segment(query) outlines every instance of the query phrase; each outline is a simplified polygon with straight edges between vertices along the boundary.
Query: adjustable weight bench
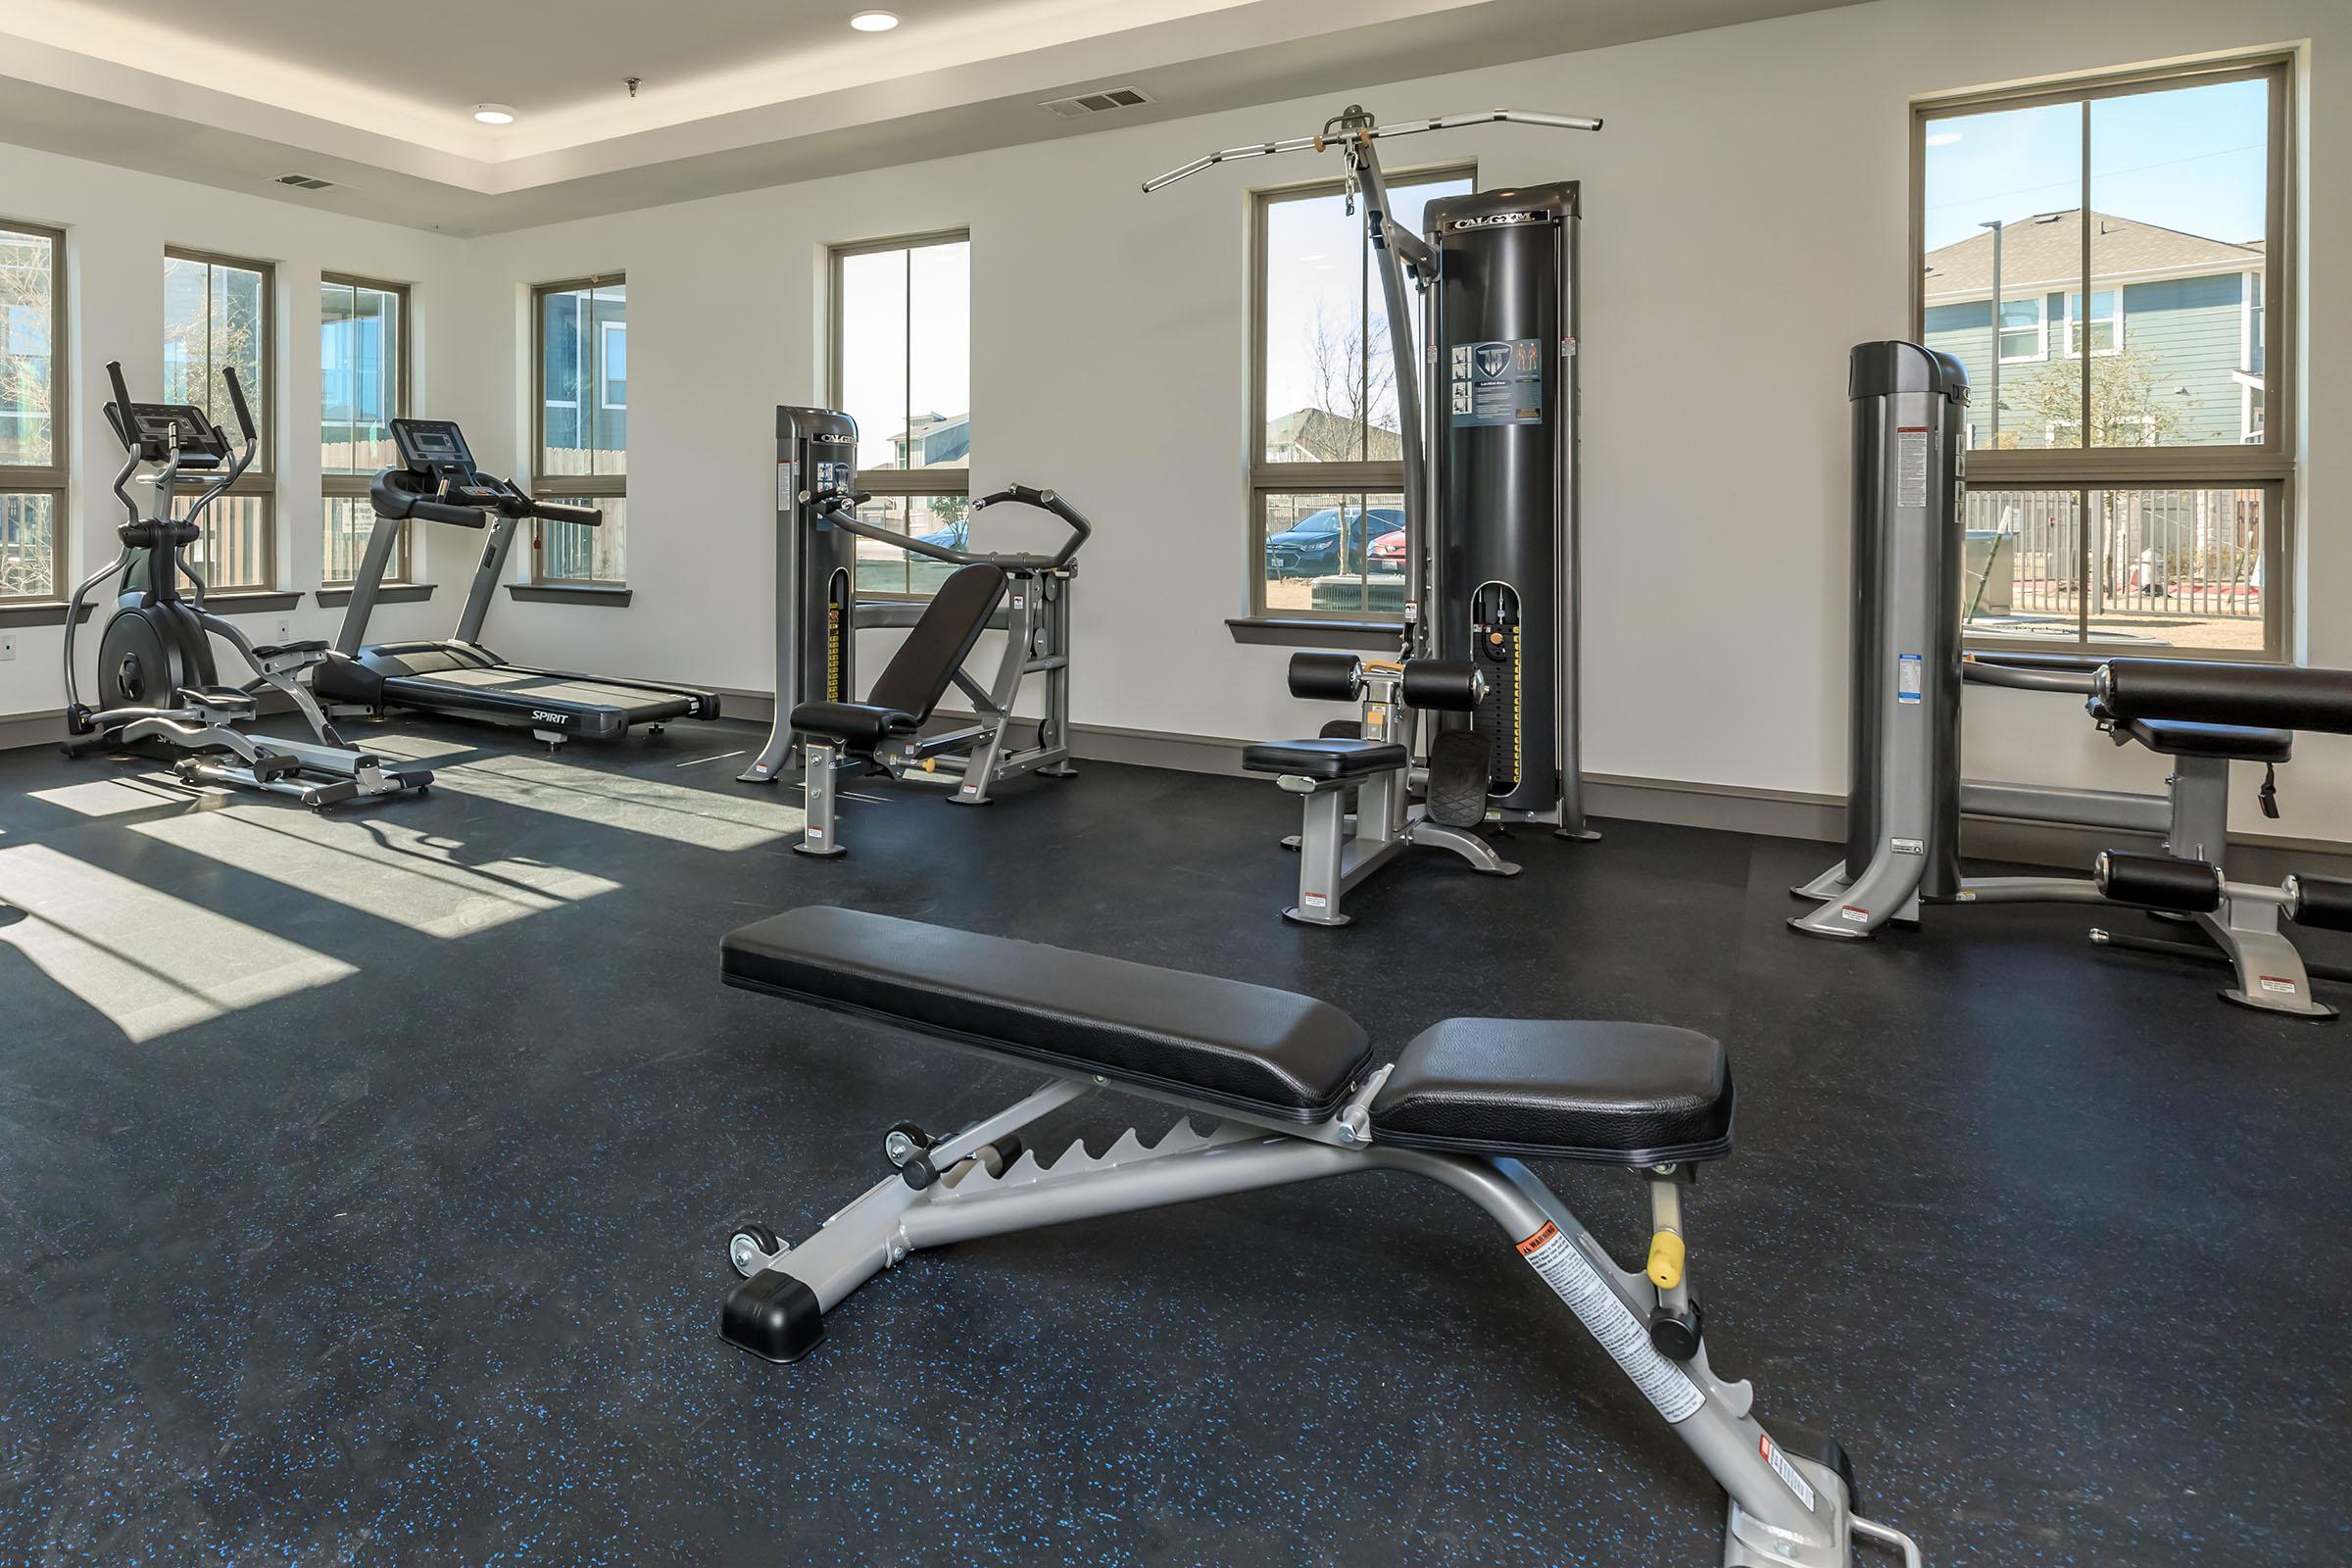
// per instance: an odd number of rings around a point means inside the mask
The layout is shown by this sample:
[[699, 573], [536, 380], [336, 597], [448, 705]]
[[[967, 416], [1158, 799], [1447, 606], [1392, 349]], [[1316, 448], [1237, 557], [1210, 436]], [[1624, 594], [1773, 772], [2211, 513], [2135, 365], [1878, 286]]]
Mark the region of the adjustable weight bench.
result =
[[[1685, 1246], [1684, 1197], [1696, 1165], [1730, 1152], [1735, 1092], [1721, 1047], [1702, 1034], [1647, 1024], [1455, 1019], [1426, 1030], [1378, 1069], [1364, 1029], [1327, 1003], [1278, 990], [837, 907], [809, 906], [735, 930], [721, 945], [727, 984], [899, 1025], [999, 1060], [1010, 1056], [1052, 1076], [1049, 1086], [947, 1138], [902, 1121], [883, 1140], [892, 1172], [794, 1247], [763, 1225], [745, 1225], [730, 1238], [729, 1259], [744, 1278], [725, 1298], [719, 1331], [728, 1342], [774, 1362], [799, 1360], [822, 1340], [825, 1317], [863, 1283], [915, 1250], [982, 1237], [1371, 1170], [1410, 1171], [1450, 1188], [1484, 1209], [1546, 1287], [1558, 1295], [1729, 1494], [1723, 1562], [1730, 1568], [1845, 1568], [1860, 1538], [1898, 1548], [1912, 1568], [1921, 1560], [1909, 1538], [1855, 1513], [1853, 1469], [1834, 1440], [1754, 1419], [1749, 1385], [1721, 1378], [1710, 1365]], [[1645, 1273], [1623, 1270], [1522, 1160], [1574, 1159], [1636, 1169], [1646, 1181], [1652, 1232]], [[1148, 1143], [1131, 1129], [1099, 1155], [1076, 1144], [1048, 1162], [1022, 1145], [1023, 1128], [1100, 1088], [1173, 1106], [1174, 1127]]]
[[1006, 573], [998, 566], [977, 564], [960, 566], [944, 580], [863, 702], [810, 701], [794, 706], [788, 719], [793, 730], [804, 737], [806, 833], [796, 853], [830, 858], [846, 853], [836, 830], [836, 782], [844, 767], [896, 773], [886, 762], [886, 750], [896, 748], [900, 762], [919, 762], [921, 729], [960, 671], [1005, 593]]

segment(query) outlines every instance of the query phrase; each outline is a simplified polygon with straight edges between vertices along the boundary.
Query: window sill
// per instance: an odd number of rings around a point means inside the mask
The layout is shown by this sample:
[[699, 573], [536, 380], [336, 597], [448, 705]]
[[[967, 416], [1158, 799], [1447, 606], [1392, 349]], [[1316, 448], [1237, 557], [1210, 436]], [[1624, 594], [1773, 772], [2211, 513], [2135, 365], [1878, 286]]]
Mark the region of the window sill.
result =
[[[429, 601], [437, 591], [437, 585], [388, 583], [380, 586], [375, 600], [379, 604], [419, 603]], [[315, 596], [320, 606], [328, 608], [347, 607], [354, 590], [350, 585], [337, 585], [318, 588]]]
[[509, 583], [506, 590], [516, 602], [561, 604], [595, 605], [610, 608], [625, 608], [632, 602], [633, 590], [627, 586], [614, 584]]
[[[0, 603], [0, 628], [62, 626], [66, 623], [68, 606], [61, 602], [38, 601], [29, 603]], [[77, 623], [87, 623], [96, 607], [85, 600]]]
[[1301, 648], [1343, 648], [1394, 653], [1401, 644], [1402, 621], [1303, 617], [1250, 616], [1228, 618], [1226, 622], [1235, 643]]
[[228, 615], [285, 611], [298, 608], [304, 597], [302, 593], [274, 590], [224, 590], [209, 593], [204, 600], [205, 608], [217, 613]]

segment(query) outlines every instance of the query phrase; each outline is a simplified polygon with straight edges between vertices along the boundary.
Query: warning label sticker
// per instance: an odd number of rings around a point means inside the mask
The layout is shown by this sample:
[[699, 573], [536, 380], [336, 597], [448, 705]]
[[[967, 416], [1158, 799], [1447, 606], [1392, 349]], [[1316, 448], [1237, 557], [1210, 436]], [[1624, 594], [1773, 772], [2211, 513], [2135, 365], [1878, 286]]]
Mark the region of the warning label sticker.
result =
[[1540, 1231], [1518, 1244], [1518, 1250], [1546, 1285], [1559, 1296], [1669, 1424], [1687, 1420], [1703, 1406], [1703, 1396], [1687, 1373], [1652, 1347], [1645, 1327], [1554, 1223], [1547, 1222]]
[[1925, 427], [1903, 427], [1897, 430], [1897, 491], [1896, 504], [1900, 507], [1925, 507], [1927, 503], [1929, 466], [1929, 433]]
[[1916, 704], [1922, 702], [1924, 687], [1924, 664], [1922, 656], [1914, 652], [1898, 655], [1896, 694], [1898, 702], [1904, 704]]
[[1522, 338], [1451, 346], [1451, 422], [1462, 427], [1540, 423], [1544, 417], [1544, 356], [1540, 339]]
[[1788, 1487], [1809, 1512], [1816, 1508], [1816, 1493], [1768, 1436], [1761, 1436], [1759, 1440], [1760, 1453], [1774, 1472]]

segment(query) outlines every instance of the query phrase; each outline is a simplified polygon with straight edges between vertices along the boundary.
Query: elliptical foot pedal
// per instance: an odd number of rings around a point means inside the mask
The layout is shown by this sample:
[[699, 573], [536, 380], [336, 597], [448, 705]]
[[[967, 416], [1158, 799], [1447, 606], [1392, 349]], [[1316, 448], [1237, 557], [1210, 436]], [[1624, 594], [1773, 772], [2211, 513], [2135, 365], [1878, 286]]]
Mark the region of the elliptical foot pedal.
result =
[[822, 1341], [824, 1332], [822, 1313], [813, 1292], [801, 1280], [775, 1269], [763, 1269], [730, 1290], [722, 1303], [719, 1334], [728, 1343], [773, 1363], [788, 1363], [803, 1358]]

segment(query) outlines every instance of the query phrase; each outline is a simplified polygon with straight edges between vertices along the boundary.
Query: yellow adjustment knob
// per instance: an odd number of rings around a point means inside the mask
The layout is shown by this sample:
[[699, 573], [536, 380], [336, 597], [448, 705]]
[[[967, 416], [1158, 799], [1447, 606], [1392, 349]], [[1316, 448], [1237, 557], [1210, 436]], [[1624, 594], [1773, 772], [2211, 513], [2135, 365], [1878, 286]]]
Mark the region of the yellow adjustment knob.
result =
[[1674, 1232], [1661, 1230], [1653, 1234], [1646, 1272], [1650, 1281], [1661, 1289], [1673, 1289], [1683, 1281], [1687, 1253], [1684, 1239]]
[[921, 760], [920, 767], [926, 773], [934, 773], [938, 770], [936, 759], [926, 758]]

